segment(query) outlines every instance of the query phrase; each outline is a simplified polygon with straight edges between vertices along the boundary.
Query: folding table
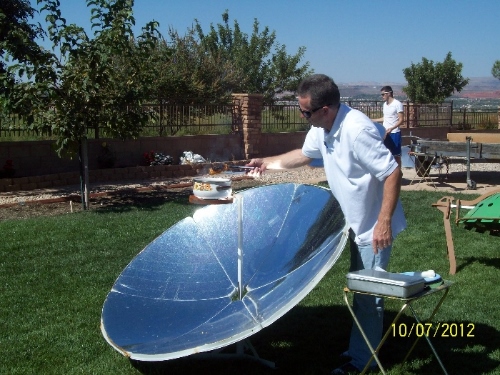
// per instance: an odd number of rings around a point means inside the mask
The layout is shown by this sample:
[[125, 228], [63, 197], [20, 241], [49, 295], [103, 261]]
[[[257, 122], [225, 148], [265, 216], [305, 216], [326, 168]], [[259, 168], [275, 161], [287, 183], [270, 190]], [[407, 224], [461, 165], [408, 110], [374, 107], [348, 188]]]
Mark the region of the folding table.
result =
[[[449, 291], [449, 289], [453, 283], [445, 280], [442, 284], [434, 287], [427, 286], [423, 291], [406, 298], [390, 296], [381, 294], [369, 293], [352, 290], [346, 287], [344, 289], [344, 300], [355, 322], [372, 354], [372, 355], [360, 374], [365, 374], [372, 360], [375, 359], [382, 373], [386, 374], [378, 356], [380, 350], [401, 316], [406, 309], [409, 308], [417, 324], [431, 323], [433, 318], [441, 306]], [[403, 305], [387, 329], [378, 346], [374, 350], [360, 324], [356, 317], [354, 311], [349, 302], [348, 297], [348, 293], [356, 293], [378, 297], [387, 298], [401, 301]], [[421, 319], [411, 304], [421, 299], [436, 293], [442, 293], [431, 313], [427, 319]], [[419, 335], [415, 333], [416, 338], [413, 344], [407, 353], [403, 361], [407, 360], [422, 335], [427, 342], [444, 373], [448, 374], [430, 339], [427, 334], [436, 332], [432, 328], [424, 334]]]
[[413, 158], [414, 163], [416, 172], [416, 176], [411, 180], [410, 185], [414, 182], [415, 179], [419, 178], [417, 185], [426, 180], [430, 185], [431, 184], [437, 189], [436, 185], [430, 176], [430, 172], [432, 167], [435, 163], [438, 158], [436, 154], [432, 155], [423, 153], [409, 152], [410, 158], [414, 157]]

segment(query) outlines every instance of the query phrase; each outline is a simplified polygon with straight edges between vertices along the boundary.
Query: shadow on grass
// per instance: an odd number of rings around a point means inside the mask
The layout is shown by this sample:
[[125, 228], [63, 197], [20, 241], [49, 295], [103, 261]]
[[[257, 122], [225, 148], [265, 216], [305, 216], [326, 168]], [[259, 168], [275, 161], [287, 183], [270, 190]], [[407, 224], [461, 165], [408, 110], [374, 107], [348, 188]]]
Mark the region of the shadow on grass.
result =
[[[196, 205], [189, 203], [189, 197], [192, 193], [191, 188], [173, 190], [167, 190], [163, 188], [144, 191], [137, 191], [136, 189], [124, 190], [113, 192], [91, 199], [92, 209], [98, 213], [105, 213], [114, 212], [118, 213], [131, 211], [136, 209], [149, 210], [154, 210], [159, 209], [164, 203], [173, 202], [182, 205], [201, 208], [203, 205]], [[244, 181], [239, 183], [239, 187], [234, 189], [235, 194], [236, 192], [260, 186], [259, 184], [252, 181]]]
[[[198, 373], [223, 375], [228, 374], [329, 374], [332, 369], [342, 365], [345, 361], [338, 355], [347, 349], [352, 320], [348, 310], [344, 306], [312, 307], [297, 306], [273, 324], [249, 338], [260, 358], [274, 362], [277, 369], [271, 369], [258, 362], [246, 359], [209, 359], [192, 356], [161, 362], [144, 362], [131, 360], [131, 365], [144, 374], [193, 374]], [[500, 362], [491, 358], [493, 353], [498, 350], [500, 338], [498, 332], [490, 326], [480, 324], [464, 332], [464, 336], [470, 333], [475, 337], [461, 337], [460, 331], [455, 337], [445, 337], [442, 331], [431, 340], [444, 365], [450, 374], [467, 373], [481, 374], [490, 372], [498, 368]], [[410, 337], [389, 337], [382, 348], [380, 358], [383, 366], [389, 374], [443, 374], [440, 367], [425, 339], [421, 338], [412, 353], [406, 365], [401, 364], [413, 341]], [[386, 329], [397, 313], [388, 310], [385, 315]], [[408, 325], [415, 321], [405, 316], [399, 321]], [[230, 353], [235, 353], [235, 344], [223, 351]], [[480, 347], [479, 351], [471, 352], [470, 347]], [[464, 322], [450, 322], [459, 325]]]
[[479, 263], [489, 267], [493, 267], [497, 269], [500, 269], [500, 258], [479, 257], [471, 256], [473, 257], [468, 257], [462, 258], [465, 260], [460, 262], [460, 263], [457, 267], [457, 272], [463, 269], [464, 269], [470, 265], [475, 263]]
[[[443, 168], [440, 174], [438, 169], [432, 168], [428, 177], [437, 183], [437, 182], [454, 184], [461, 183], [467, 183], [467, 172], [465, 164], [462, 170], [456, 170], [451, 172], [446, 173], [446, 167]], [[487, 171], [482, 170], [478, 170], [472, 165], [470, 172], [470, 176], [475, 182], [488, 184], [489, 183], [497, 183], [500, 176], [500, 172], [499, 174], [498, 171], [487, 170]], [[404, 178], [411, 181], [413, 175]], [[422, 178], [417, 176], [414, 180], [418, 180]], [[405, 172], [405, 168], [403, 168], [403, 173]]]
[[107, 213], [111, 212], [116, 213], [126, 212], [138, 209], [143, 210], [156, 210], [166, 203], [173, 202], [182, 205], [190, 205], [189, 200], [190, 191], [186, 191], [174, 192], [162, 190], [156, 190], [144, 192], [139, 192], [132, 190], [123, 190], [118, 193], [111, 194], [99, 197], [92, 200], [91, 203], [93, 206], [93, 211], [97, 213]]
[[[174, 203], [195, 208], [201, 208], [203, 205], [190, 204], [189, 198], [192, 193], [191, 188], [183, 189], [179, 189], [175, 191], [158, 188], [158, 189], [143, 191], [138, 191], [135, 189], [115, 191], [102, 196], [95, 197], [90, 200], [93, 211], [99, 213], [107, 213], [112, 212], [117, 213], [126, 212], [139, 209], [144, 210], [156, 210], [166, 203]], [[262, 186], [252, 181], [244, 183], [240, 182], [239, 187], [234, 189], [234, 193], [248, 189]]]

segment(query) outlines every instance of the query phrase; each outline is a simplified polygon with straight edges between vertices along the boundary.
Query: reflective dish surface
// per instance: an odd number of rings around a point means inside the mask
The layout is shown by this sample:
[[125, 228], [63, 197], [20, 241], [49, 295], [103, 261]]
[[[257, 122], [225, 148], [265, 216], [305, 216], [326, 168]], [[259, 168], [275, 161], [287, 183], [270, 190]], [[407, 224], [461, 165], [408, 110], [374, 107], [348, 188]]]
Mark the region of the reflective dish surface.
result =
[[104, 302], [101, 319], [101, 331], [108, 343], [124, 355], [136, 360], [153, 361], [172, 359], [221, 348], [246, 338], [276, 321], [307, 295], [338, 259], [346, 243], [346, 223], [339, 206], [329, 190], [318, 186], [288, 183], [258, 187], [239, 192], [231, 204], [205, 206], [168, 229], [137, 255], [119, 276]]

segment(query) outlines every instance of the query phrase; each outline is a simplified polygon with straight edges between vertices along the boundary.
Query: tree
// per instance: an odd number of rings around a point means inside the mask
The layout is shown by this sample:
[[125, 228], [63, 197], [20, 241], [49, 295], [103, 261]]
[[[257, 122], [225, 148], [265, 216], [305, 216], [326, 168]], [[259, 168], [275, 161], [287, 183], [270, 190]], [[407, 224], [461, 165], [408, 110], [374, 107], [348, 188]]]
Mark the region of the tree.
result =
[[[211, 25], [208, 34], [204, 33], [199, 23], [195, 19], [195, 29], [203, 49], [203, 54], [209, 54], [213, 59], [230, 62], [230, 70], [225, 73], [230, 75], [228, 89], [232, 92], [262, 93], [266, 102], [272, 102], [277, 94], [290, 90], [294, 91], [301, 79], [312, 72], [309, 68], [309, 62], [299, 66], [305, 52], [305, 47], [300, 47], [295, 55], [287, 55], [286, 46], [276, 42], [276, 33], [267, 27], [261, 32], [259, 28], [259, 22], [255, 18], [251, 37], [242, 32], [237, 21], [234, 21], [234, 30], [229, 25], [229, 15], [227, 10], [222, 16], [223, 23], [216, 26]], [[223, 74], [221, 79], [228, 79]]]
[[412, 63], [410, 67], [404, 69], [403, 72], [408, 84], [403, 89], [411, 102], [420, 103], [441, 103], [455, 91], [459, 92], [468, 84], [469, 80], [462, 77], [461, 73], [463, 64], [454, 62], [451, 52], [449, 52], [442, 63], [436, 63], [423, 57], [421, 63], [417, 64]]
[[[222, 15], [224, 24], [211, 27], [209, 33], [205, 34], [199, 23], [195, 19], [195, 26], [187, 30], [186, 35], [180, 35], [176, 30], [170, 29], [168, 33], [168, 40], [158, 40], [155, 48], [147, 59], [143, 60], [143, 82], [150, 82], [147, 91], [151, 100], [155, 101], [168, 100], [186, 104], [198, 100], [208, 101], [216, 103], [225, 102], [232, 92], [262, 93], [270, 100], [285, 90], [294, 91], [300, 79], [309, 73], [307, 64], [299, 66], [306, 48], [301, 47], [296, 55], [287, 55], [285, 46], [277, 43], [275, 33], [266, 28], [261, 33], [256, 19], [254, 23], [253, 33], [250, 37], [241, 31], [238, 22], [234, 21], [234, 30], [229, 25], [229, 16], [227, 11]], [[122, 64], [127, 65], [126, 59]]]
[[494, 64], [493, 65], [491, 72], [494, 77], [498, 79], [500, 79], [500, 60], [496, 60]]
[[[89, 37], [83, 28], [73, 24], [68, 25], [60, 13], [60, 0], [37, 0], [48, 24], [47, 31], [27, 22], [35, 11], [26, 0], [4, 0], [1, 4], [0, 51], [3, 57], [0, 74], [4, 89], [0, 91], [4, 112], [20, 114], [24, 119], [27, 128], [56, 137], [56, 151], [61, 155], [80, 155], [82, 182], [87, 185], [86, 140], [89, 129], [97, 133], [100, 129], [108, 136], [122, 138], [137, 137], [150, 115], [142, 109], [142, 104], [153, 96], [156, 100], [165, 95], [220, 98], [237, 91], [264, 94], [269, 101], [285, 90], [294, 90], [298, 82], [308, 72], [308, 63], [298, 66], [306, 49], [300, 48], [296, 55], [288, 55], [284, 46], [275, 43], [275, 34], [266, 27], [261, 34], [256, 19], [251, 37], [241, 32], [235, 20], [233, 31], [229, 26], [227, 12], [223, 14], [224, 25], [220, 25], [205, 36], [198, 23], [184, 38], [171, 29], [172, 44], [168, 45], [157, 31], [158, 22], [149, 22], [138, 37], [134, 36], [133, 0], [87, 0], [87, 7], [91, 8], [91, 18], [93, 37]], [[46, 36], [52, 41], [52, 51], [45, 50], [36, 43], [36, 38]]]
[[[58, 155], [79, 153], [82, 167], [81, 172], [83, 184], [87, 185], [86, 141], [88, 130], [104, 127], [107, 134], [114, 137], [125, 138], [137, 136], [149, 117], [141, 108], [142, 101], [146, 96], [143, 83], [138, 81], [142, 67], [142, 62], [150, 53], [159, 37], [156, 22], [150, 22], [142, 29], [142, 33], [136, 38], [132, 31], [135, 21], [132, 14], [133, 0], [87, 0], [87, 6], [91, 8], [91, 19], [94, 38], [90, 38], [81, 26], [67, 25], [59, 10], [59, 0], [37, 0], [43, 4], [41, 11], [47, 14], [48, 29], [47, 34], [53, 44], [53, 51], [43, 53], [43, 59], [32, 68], [25, 60], [26, 52], [14, 57], [15, 48], [7, 52], [19, 62], [8, 67], [7, 72], [12, 77], [19, 77], [4, 95], [5, 106], [8, 112], [22, 114], [30, 128], [43, 132], [48, 131], [57, 137], [56, 143]], [[127, 65], [120, 65], [119, 61], [128, 61]], [[83, 197], [84, 207], [89, 200]], [[34, 122], [43, 117], [46, 121]]]
[[36, 39], [43, 36], [44, 32], [39, 24], [28, 23], [35, 13], [35, 9], [31, 7], [29, 1], [25, 0], [3, 0], [0, 5], [0, 96], [4, 97], [9, 96], [19, 77], [16, 76], [15, 71], [17, 70], [23, 75], [32, 76], [38, 67], [44, 65], [48, 58], [49, 54], [45, 51], [36, 43]]
[[33, 18], [35, 9], [31, 7], [29, 1], [25, 0], [5, 0], [0, 3], [0, 74], [5, 75], [7, 72], [7, 65], [4, 59], [9, 55], [14, 60], [26, 63], [37, 59], [42, 52], [38, 45], [36, 44], [35, 39], [41, 36], [43, 32], [40, 25], [30, 24], [28, 19]]
[[[139, 37], [135, 38], [132, 31], [135, 21], [132, 15], [133, 0], [87, 0], [87, 4], [91, 9], [94, 38], [89, 38], [82, 27], [74, 25], [66, 25], [65, 19], [61, 17], [58, 0], [38, 0], [43, 4], [41, 11], [47, 13], [48, 35], [53, 44], [53, 51], [44, 51], [44, 58], [36, 68], [28, 70], [23, 57], [15, 57], [11, 50], [7, 52], [20, 63], [7, 67], [11, 77], [18, 76], [16, 84], [9, 93], [4, 95], [9, 112], [22, 114], [32, 127], [41, 131], [48, 130], [57, 137], [57, 150], [59, 154], [75, 151], [75, 147], [86, 134], [87, 129], [95, 129], [99, 126], [104, 127], [108, 135], [122, 138], [135, 137], [148, 119], [141, 109], [141, 101], [146, 95], [143, 83], [138, 81], [142, 67], [142, 62], [150, 53], [159, 37], [156, 29], [158, 25], [155, 21], [147, 24]], [[36, 123], [32, 120], [36, 117], [50, 117], [50, 122]], [[119, 60], [127, 60], [128, 64], [124, 66], [119, 64]]]
[[167, 99], [178, 102], [190, 103], [194, 100], [202, 100], [206, 103], [211, 101], [224, 102], [227, 98], [231, 88], [236, 79], [231, 73], [231, 62], [223, 59], [219, 56], [213, 56], [206, 53], [194, 34], [194, 30], [190, 29], [185, 36], [181, 36], [175, 30], [169, 29], [169, 42], [160, 39], [151, 55], [144, 63], [143, 75], [150, 78], [144, 80], [151, 83], [147, 90], [152, 99]]

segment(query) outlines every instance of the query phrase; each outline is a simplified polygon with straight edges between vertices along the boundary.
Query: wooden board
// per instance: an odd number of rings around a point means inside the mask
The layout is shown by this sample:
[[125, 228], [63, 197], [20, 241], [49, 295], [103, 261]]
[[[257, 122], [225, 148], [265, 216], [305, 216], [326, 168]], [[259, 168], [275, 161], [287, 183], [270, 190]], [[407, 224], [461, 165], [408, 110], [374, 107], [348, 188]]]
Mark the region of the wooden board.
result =
[[471, 137], [472, 142], [483, 143], [489, 143], [500, 144], [500, 133], [447, 133], [447, 137], [448, 141], [453, 142], [466, 142], [466, 137]]
[[203, 199], [199, 198], [194, 195], [190, 195], [189, 198], [189, 203], [201, 205], [222, 204], [226, 204], [234, 202], [232, 197], [224, 199]]
[[[467, 154], [467, 143], [465, 142], [438, 141], [424, 140], [419, 140], [419, 144], [429, 147], [425, 153], [432, 155], [436, 153], [439, 155], [453, 157], [461, 157], [466, 158]], [[470, 155], [472, 159], [481, 160], [486, 162], [493, 161], [497, 162], [500, 158], [500, 144], [490, 143], [486, 144], [477, 142], [471, 142], [470, 147]]]

